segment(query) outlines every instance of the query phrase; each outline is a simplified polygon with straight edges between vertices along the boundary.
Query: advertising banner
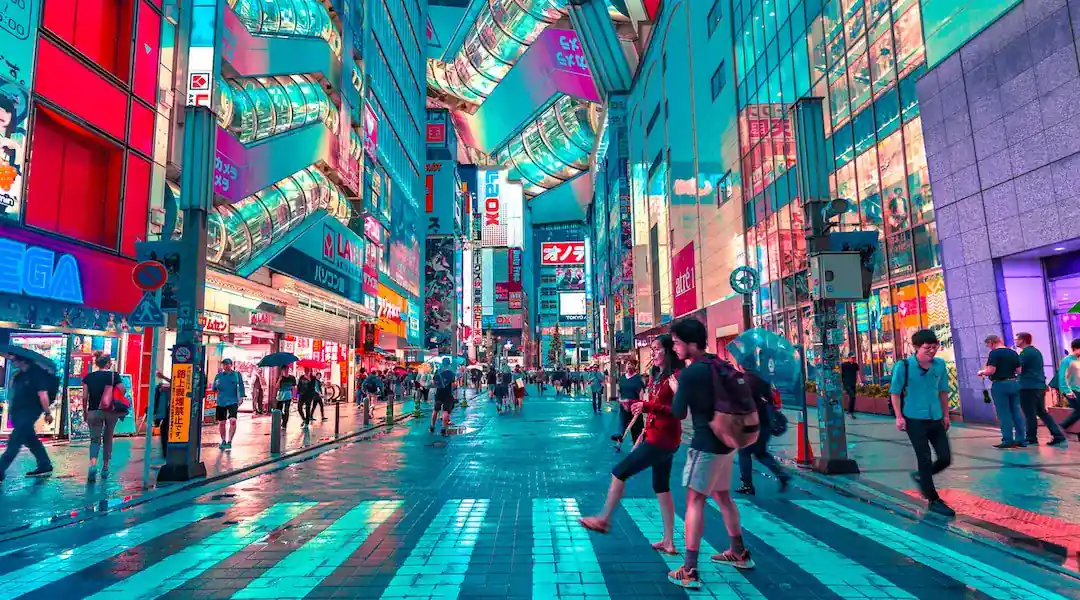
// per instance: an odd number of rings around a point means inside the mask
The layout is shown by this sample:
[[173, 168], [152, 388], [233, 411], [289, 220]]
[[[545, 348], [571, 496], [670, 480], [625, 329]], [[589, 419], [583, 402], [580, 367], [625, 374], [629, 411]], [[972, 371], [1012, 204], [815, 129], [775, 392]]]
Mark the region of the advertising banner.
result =
[[317, 286], [357, 303], [363, 303], [363, 283], [364, 241], [347, 227], [328, 214], [323, 220], [304, 233], [293, 243], [268, 263], [270, 268]]
[[510, 310], [519, 310], [523, 309], [523, 292], [519, 291], [510, 291], [508, 295], [508, 306]]
[[494, 298], [495, 302], [509, 302], [509, 291], [507, 282], [497, 282], [495, 285]]
[[542, 242], [541, 247], [541, 265], [545, 266], [560, 265], [585, 265], [585, 241], [571, 241], [569, 242]]
[[454, 235], [456, 198], [457, 194], [455, 171], [456, 161], [431, 161], [425, 164], [425, 213], [427, 221], [427, 235]]
[[471, 282], [472, 286], [473, 320], [473, 341], [474, 345], [479, 345], [481, 341], [482, 333], [483, 298], [482, 285], [483, 274], [481, 252], [478, 250], [471, 252], [472, 260], [472, 278]]
[[585, 292], [578, 292], [560, 292], [558, 296], [559, 300], [559, 322], [584, 323], [588, 312], [588, 305]]
[[364, 134], [363, 139], [364, 150], [368, 153], [372, 160], [377, 161], [377, 157], [376, 153], [378, 142], [378, 129], [379, 119], [371, 103], [365, 103], [363, 118], [363, 130]]
[[20, 216], [24, 182], [30, 91], [33, 87], [34, 61], [40, 10], [43, 0], [4, 0], [0, 5], [7, 8], [0, 8], [0, 64], [5, 65], [0, 74], [0, 109], [9, 113], [6, 121], [0, 123], [0, 216], [17, 220]]
[[498, 315], [494, 317], [494, 321], [491, 326], [494, 329], [522, 329], [522, 316], [519, 312], [518, 314], [502, 315]]
[[480, 251], [481, 261], [481, 273], [480, 284], [482, 303], [482, 314], [489, 315], [494, 314], [494, 250], [490, 248], [485, 248]]
[[522, 281], [522, 272], [523, 250], [516, 247], [509, 250], [509, 266], [510, 276], [509, 283], [516, 284], [517, 288], [511, 287], [511, 291], [515, 289], [520, 290], [520, 286]]
[[407, 338], [410, 345], [419, 344], [420, 339], [420, 310], [415, 302], [409, 300], [407, 303]]
[[676, 317], [691, 312], [697, 308], [696, 277], [696, 270], [694, 250], [694, 243], [691, 242], [676, 254], [672, 259], [672, 277], [674, 294], [673, 299], [673, 311]]
[[586, 284], [585, 267], [556, 267], [556, 287], [561, 290], [585, 290]]
[[477, 170], [477, 187], [479, 191], [478, 201], [480, 212], [473, 218], [481, 218], [482, 225], [480, 233], [481, 245], [485, 247], [507, 246], [507, 218], [506, 209], [502, 195], [506, 186], [506, 171], [500, 170]]
[[451, 237], [428, 237], [426, 245], [424, 312], [424, 347], [437, 354], [449, 355], [452, 350], [452, 338], [454, 326], [454, 305], [455, 291], [454, 262], [455, 240]]
[[392, 334], [403, 338], [407, 336], [407, 300], [385, 285], [380, 284], [379, 288], [378, 317], [378, 327], [382, 332]]

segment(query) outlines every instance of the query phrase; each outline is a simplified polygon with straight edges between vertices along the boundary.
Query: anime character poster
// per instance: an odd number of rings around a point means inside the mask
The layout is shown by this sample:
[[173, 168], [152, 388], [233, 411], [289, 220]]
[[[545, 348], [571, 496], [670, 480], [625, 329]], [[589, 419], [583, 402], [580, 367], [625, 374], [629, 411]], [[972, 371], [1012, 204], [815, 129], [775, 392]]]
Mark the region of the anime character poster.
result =
[[0, 214], [9, 219], [18, 219], [21, 207], [25, 170], [25, 150], [29, 105], [27, 93], [20, 87], [0, 76]]
[[426, 284], [424, 292], [425, 301], [424, 336], [426, 349], [437, 354], [451, 355], [453, 338], [455, 285], [454, 266], [455, 240], [451, 237], [428, 237], [426, 247]]

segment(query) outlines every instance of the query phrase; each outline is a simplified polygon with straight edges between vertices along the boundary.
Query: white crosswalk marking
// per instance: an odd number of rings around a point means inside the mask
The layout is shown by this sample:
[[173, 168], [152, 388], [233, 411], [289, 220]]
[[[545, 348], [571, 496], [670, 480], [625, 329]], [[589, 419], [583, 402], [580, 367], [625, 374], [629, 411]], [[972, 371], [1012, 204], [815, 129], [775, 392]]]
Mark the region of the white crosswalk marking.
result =
[[489, 506], [489, 500], [464, 499], [448, 501], [431, 522], [382, 595], [383, 600], [407, 598], [437, 598], [451, 600], [458, 598], [468, 566]]
[[[765, 596], [739, 572], [731, 566], [714, 563], [710, 560], [711, 555], [719, 553], [702, 537], [699, 549], [699, 572], [702, 583], [701, 588], [696, 590], [686, 590], [689, 595], [728, 599], [757, 600], [764, 600]], [[663, 528], [656, 499], [624, 499], [622, 504], [641, 533], [650, 541], [659, 541], [663, 535]], [[674, 528], [674, 539], [675, 547], [681, 550], [685, 548], [684, 525], [681, 519], [676, 516]], [[684, 560], [683, 556], [673, 556], [660, 553], [669, 570], [673, 571], [683, 564]]]
[[816, 500], [796, 501], [797, 505], [835, 524], [861, 535], [985, 594], [997, 600], [1035, 599], [1042, 600], [1067, 600], [1064, 596], [1049, 591], [1002, 570], [986, 564], [936, 543], [830, 501]]
[[748, 502], [738, 501], [740, 516], [743, 529], [761, 540], [781, 554], [789, 558], [803, 570], [812, 575], [841, 598], [855, 600], [877, 597], [879, 592], [886, 594], [891, 598], [915, 600], [914, 596], [805, 532]]
[[587, 531], [577, 521], [581, 516], [577, 501], [571, 498], [554, 499], [532, 499], [533, 556], [533, 599], [586, 596], [591, 600], [604, 600], [609, 598], [600, 565]]
[[267, 535], [317, 504], [313, 502], [277, 504], [253, 516], [244, 518], [238, 523], [190, 546], [179, 552], [113, 585], [92, 597], [98, 600], [147, 600], [159, 597], [200, 575], [217, 564]]
[[201, 504], [183, 508], [147, 522], [106, 535], [91, 542], [45, 558], [37, 563], [3, 575], [0, 579], [0, 598], [15, 598], [32, 592], [167, 533], [171, 532], [201, 520], [229, 506], [220, 504]]
[[403, 503], [398, 500], [363, 501], [286, 557], [234, 595], [234, 599], [281, 599], [304, 598], [361, 546], [371, 533], [391, 516]]

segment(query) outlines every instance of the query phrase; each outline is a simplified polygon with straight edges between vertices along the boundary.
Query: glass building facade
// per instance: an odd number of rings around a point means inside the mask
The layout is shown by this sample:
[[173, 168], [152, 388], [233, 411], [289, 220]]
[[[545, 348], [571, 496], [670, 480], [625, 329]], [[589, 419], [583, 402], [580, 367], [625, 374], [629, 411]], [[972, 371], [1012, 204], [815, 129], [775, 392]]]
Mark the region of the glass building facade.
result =
[[843, 354], [855, 354], [863, 369], [863, 383], [881, 383], [888, 377], [897, 358], [907, 353], [911, 334], [921, 328], [935, 329], [944, 346], [940, 355], [949, 363], [955, 388], [954, 356], [915, 83], [926, 68], [920, 4], [917, 0], [865, 2], [861, 0], [733, 0], [734, 55], [739, 117], [739, 139], [748, 265], [759, 270], [763, 283], [753, 298], [753, 324], [778, 331], [810, 348], [816, 335], [808, 290], [804, 217], [794, 175], [795, 147], [790, 111], [793, 102], [804, 96], [823, 97], [831, 195], [848, 201], [848, 210], [841, 216], [840, 229], [877, 229], [880, 247], [871, 298], [848, 305]]

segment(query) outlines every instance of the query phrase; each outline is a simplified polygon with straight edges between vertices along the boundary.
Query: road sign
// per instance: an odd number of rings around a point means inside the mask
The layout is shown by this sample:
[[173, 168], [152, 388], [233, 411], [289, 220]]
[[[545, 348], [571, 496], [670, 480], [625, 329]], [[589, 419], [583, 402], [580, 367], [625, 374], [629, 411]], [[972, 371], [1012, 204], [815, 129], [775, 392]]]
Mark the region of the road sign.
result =
[[133, 311], [131, 316], [130, 323], [135, 326], [154, 327], [165, 325], [165, 315], [161, 308], [154, 292], [145, 291], [142, 298]]
[[133, 268], [132, 275], [133, 281], [137, 287], [145, 292], [153, 292], [158, 290], [166, 284], [168, 277], [168, 273], [165, 266], [161, 262], [149, 260], [140, 262]]
[[170, 405], [167, 438], [168, 443], [185, 443], [189, 441], [190, 423], [190, 411], [192, 399], [193, 381], [193, 364], [174, 363], [172, 367], [170, 390]]
[[191, 346], [186, 344], [181, 345], [176, 345], [173, 349], [173, 362], [176, 363], [186, 364], [192, 362], [193, 354], [193, 350]]
[[760, 286], [760, 279], [757, 270], [750, 267], [741, 266], [732, 271], [729, 278], [729, 283], [735, 292], [741, 294], [750, 294]]

